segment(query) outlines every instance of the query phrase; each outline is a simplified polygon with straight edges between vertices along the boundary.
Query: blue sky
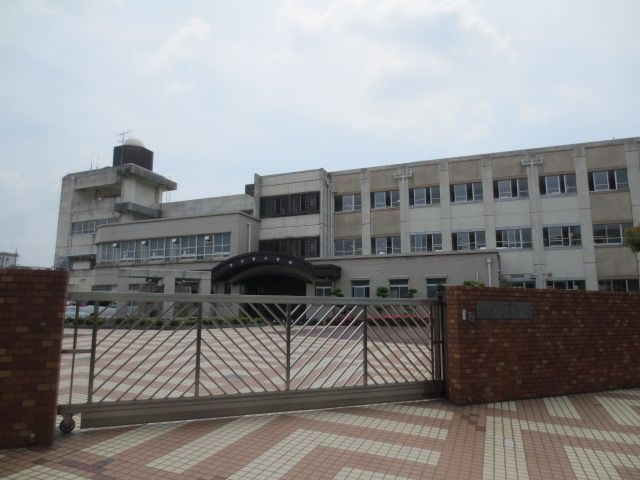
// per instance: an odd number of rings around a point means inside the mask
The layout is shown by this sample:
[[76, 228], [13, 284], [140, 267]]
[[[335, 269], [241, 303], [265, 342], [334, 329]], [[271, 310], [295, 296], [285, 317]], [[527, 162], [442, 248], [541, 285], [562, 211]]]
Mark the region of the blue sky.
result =
[[61, 179], [67, 173], [110, 164], [117, 131], [129, 130], [155, 152], [154, 170], [179, 182], [171, 200], [241, 193], [256, 173], [264, 174], [321, 167], [335, 170], [452, 156], [640, 135], [640, 2], [633, 0], [590, 1], [451, 1], [433, 0], [189, 1], [174, 2], [107, 0], [82, 1], [10, 0], [0, 2], [0, 251], [18, 249], [23, 265], [52, 266]]

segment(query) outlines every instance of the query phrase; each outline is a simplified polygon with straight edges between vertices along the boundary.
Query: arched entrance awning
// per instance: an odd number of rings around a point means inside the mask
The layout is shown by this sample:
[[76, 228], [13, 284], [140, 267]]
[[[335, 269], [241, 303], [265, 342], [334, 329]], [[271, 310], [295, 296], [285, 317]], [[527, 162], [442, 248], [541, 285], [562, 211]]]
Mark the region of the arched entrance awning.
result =
[[250, 253], [238, 255], [220, 263], [211, 270], [212, 282], [222, 281], [236, 284], [256, 277], [275, 276], [282, 276], [294, 278], [308, 283], [317, 280], [333, 280], [341, 277], [341, 267], [334, 265], [314, 265], [300, 257], [280, 253], [258, 252], [250, 252]]

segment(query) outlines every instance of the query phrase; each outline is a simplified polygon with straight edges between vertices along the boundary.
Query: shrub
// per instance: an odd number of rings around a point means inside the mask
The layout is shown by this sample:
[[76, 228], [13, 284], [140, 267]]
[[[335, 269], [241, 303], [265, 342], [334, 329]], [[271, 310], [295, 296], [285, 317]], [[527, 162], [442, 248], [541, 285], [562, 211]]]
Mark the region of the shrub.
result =
[[387, 287], [378, 287], [376, 290], [376, 296], [382, 298], [388, 298], [389, 294], [389, 291]]

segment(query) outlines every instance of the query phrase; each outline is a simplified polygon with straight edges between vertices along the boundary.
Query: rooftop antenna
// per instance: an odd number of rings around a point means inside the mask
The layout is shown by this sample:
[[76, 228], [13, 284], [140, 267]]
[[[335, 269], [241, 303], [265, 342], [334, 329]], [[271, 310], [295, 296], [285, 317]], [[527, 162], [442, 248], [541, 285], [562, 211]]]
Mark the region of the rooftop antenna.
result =
[[123, 145], [125, 140], [125, 136], [130, 133], [134, 131], [134, 129], [126, 131], [118, 132], [114, 135], [121, 137], [120, 142], [121, 145]]

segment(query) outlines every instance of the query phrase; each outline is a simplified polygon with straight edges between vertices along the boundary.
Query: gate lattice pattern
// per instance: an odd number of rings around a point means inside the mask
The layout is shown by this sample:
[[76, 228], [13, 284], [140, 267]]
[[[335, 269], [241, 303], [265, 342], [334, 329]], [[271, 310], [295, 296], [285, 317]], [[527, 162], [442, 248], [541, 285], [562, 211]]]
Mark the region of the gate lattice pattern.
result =
[[422, 382], [442, 379], [440, 308], [438, 302], [404, 299], [382, 300], [324, 297], [290, 297], [91, 293], [70, 295], [76, 302], [93, 303], [93, 315], [67, 319], [65, 350], [61, 379], [59, 405], [67, 405], [66, 412], [72, 411], [75, 404], [80, 412], [90, 406], [125, 402], [212, 397], [228, 395], [331, 389]]

